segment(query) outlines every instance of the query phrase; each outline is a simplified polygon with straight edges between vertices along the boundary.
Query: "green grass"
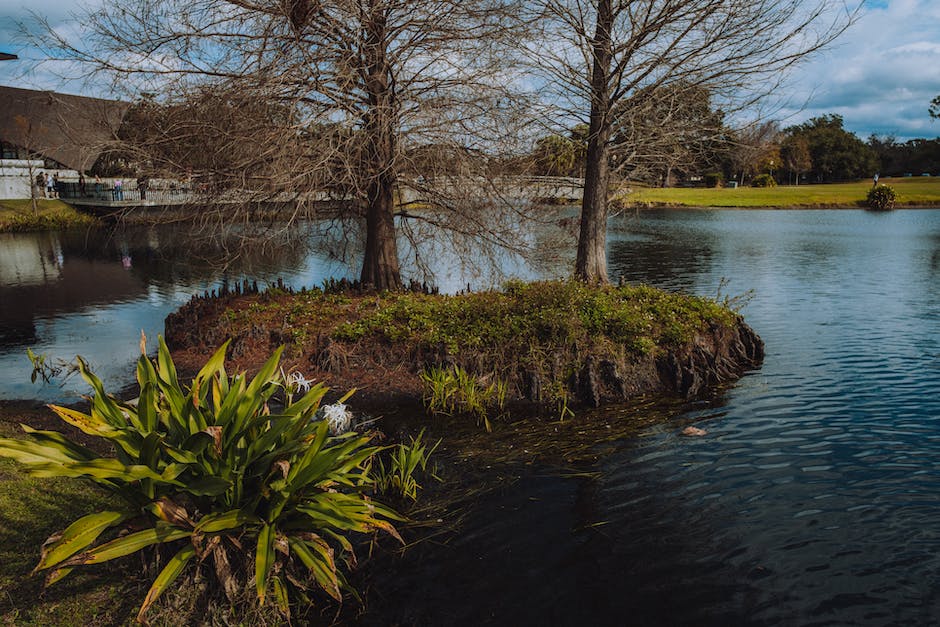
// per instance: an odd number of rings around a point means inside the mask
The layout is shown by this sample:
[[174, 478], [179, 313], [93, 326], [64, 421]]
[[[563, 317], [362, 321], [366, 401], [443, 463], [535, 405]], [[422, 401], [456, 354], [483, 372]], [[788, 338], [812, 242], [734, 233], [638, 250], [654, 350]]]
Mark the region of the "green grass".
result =
[[18, 200], [11, 200], [5, 199], [0, 201], [0, 232], [51, 230], [96, 225], [98, 220], [78, 211], [73, 207], [57, 199], [37, 199], [37, 211], [33, 210], [32, 201], [28, 199]]
[[[631, 193], [614, 195], [627, 205], [638, 205], [706, 207], [753, 208], [771, 207], [778, 208], [841, 208], [864, 207], [867, 194], [872, 186], [871, 179], [857, 182], [820, 185], [780, 186], [769, 188], [755, 188], [749, 187], [709, 189], [703, 188], [634, 188]], [[940, 206], [940, 177], [907, 177], [903, 178], [882, 178], [879, 182], [893, 187], [898, 194], [897, 206]]]
[[[40, 546], [50, 535], [65, 528], [71, 521], [109, 502], [104, 493], [81, 481], [72, 479], [38, 479], [26, 476], [22, 466], [0, 457], [0, 624], [21, 626], [126, 625], [134, 615], [134, 602], [142, 595], [123, 568], [100, 569], [95, 573], [74, 573], [61, 583], [43, 592], [43, 576], [30, 574], [39, 559]], [[0, 437], [19, 437], [23, 432], [8, 423], [0, 421]]]
[[575, 282], [511, 282], [503, 292], [484, 292], [453, 296], [413, 294], [393, 294], [383, 297], [381, 304], [364, 307], [365, 313], [357, 320], [341, 324], [332, 334], [336, 339], [352, 341], [371, 335], [388, 341], [430, 346], [444, 346], [452, 353], [473, 349], [503, 353], [524, 352], [533, 347], [561, 346], [581, 342], [610, 342], [628, 347], [636, 353], [645, 354], [659, 346], [676, 346], [691, 340], [694, 334], [710, 321], [733, 322], [733, 314], [713, 301], [695, 297], [669, 293], [646, 286], [594, 288]]

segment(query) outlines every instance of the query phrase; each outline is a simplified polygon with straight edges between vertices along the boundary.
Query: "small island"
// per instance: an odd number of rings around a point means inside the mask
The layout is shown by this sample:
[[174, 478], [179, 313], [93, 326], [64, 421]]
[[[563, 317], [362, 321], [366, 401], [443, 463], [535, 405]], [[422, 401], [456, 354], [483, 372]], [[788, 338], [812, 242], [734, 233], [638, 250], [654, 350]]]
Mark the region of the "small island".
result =
[[194, 298], [166, 320], [166, 340], [181, 368], [197, 368], [222, 343], [231, 339], [230, 358], [234, 368], [256, 370], [277, 346], [286, 345], [283, 366], [311, 380], [322, 381], [336, 390], [361, 388], [357, 396], [376, 400], [426, 399], [434, 395], [435, 379], [453, 372], [482, 394], [492, 389], [493, 404], [555, 409], [563, 416], [570, 407], [593, 407], [659, 392], [691, 397], [714, 385], [733, 380], [762, 362], [764, 344], [754, 331], [729, 307], [704, 298], [675, 294], [646, 286], [590, 286], [576, 282], [551, 281], [530, 283], [510, 282], [503, 290], [453, 295], [428, 294], [424, 291], [364, 293], [343, 283], [295, 293], [276, 287], [260, 293], [248, 285]]

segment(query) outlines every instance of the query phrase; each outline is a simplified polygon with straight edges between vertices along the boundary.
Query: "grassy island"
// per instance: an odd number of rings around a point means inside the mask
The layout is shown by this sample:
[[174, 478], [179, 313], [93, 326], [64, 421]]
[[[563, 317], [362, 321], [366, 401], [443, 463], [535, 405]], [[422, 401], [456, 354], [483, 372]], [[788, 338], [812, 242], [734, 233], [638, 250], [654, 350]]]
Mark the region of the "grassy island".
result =
[[339, 389], [361, 387], [371, 393], [433, 398], [449, 377], [465, 381], [452, 384], [485, 394], [491, 387], [500, 402], [523, 401], [562, 409], [577, 405], [595, 406], [653, 392], [696, 393], [706, 385], [731, 379], [761, 360], [761, 342], [730, 307], [707, 299], [669, 293], [646, 286], [593, 287], [571, 282], [510, 283], [503, 290], [447, 296], [418, 293], [361, 294], [317, 289], [293, 294], [277, 289], [260, 294], [197, 298], [167, 319], [167, 340], [180, 362], [193, 368], [221, 343], [232, 338], [232, 361], [250, 371], [276, 346], [286, 344], [285, 361], [311, 379], [322, 380]]
[[30, 199], [23, 200], [0, 200], [0, 232], [13, 232], [66, 229], [70, 228], [91, 226], [97, 224], [97, 219], [80, 212], [70, 205], [57, 199], [38, 199], [35, 212]]

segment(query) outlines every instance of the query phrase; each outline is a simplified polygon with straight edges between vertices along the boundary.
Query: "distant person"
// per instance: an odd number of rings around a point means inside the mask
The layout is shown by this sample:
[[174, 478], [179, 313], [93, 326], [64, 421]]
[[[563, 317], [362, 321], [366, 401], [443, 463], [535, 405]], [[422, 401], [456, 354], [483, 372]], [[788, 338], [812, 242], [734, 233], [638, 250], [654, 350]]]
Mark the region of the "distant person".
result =
[[879, 173], [876, 172], [873, 177], [873, 187], [877, 186], [879, 179]]
[[95, 174], [95, 184], [94, 182], [95, 189], [95, 197], [100, 199], [102, 188], [102, 183], [100, 175]]
[[46, 198], [54, 198], [54, 182], [52, 177], [46, 176], [45, 180], [46, 184]]
[[114, 181], [113, 188], [112, 196], [114, 200], [123, 200], [123, 180], [119, 178]]
[[54, 197], [58, 199], [61, 195], [61, 185], [57, 171], [53, 176], [52, 182]]
[[86, 181], [84, 175], [80, 171], [78, 181], [79, 193], [80, 197], [85, 197], [86, 193]]
[[137, 178], [137, 184], [140, 196], [140, 200], [146, 200], [146, 194], [149, 184], [148, 178], [143, 175]]
[[41, 172], [37, 174], [35, 184], [38, 189], [37, 194], [44, 198], [45, 198], [46, 182], [46, 177], [45, 173]]

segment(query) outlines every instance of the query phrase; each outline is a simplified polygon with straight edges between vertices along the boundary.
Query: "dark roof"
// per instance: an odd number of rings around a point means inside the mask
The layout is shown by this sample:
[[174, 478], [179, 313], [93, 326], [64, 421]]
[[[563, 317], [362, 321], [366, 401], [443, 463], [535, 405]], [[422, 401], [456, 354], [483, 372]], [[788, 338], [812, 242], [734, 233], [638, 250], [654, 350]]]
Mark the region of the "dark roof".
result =
[[117, 131], [130, 104], [126, 102], [0, 86], [0, 140], [20, 146], [55, 161], [65, 167], [77, 170], [88, 170], [107, 145], [115, 139]]

